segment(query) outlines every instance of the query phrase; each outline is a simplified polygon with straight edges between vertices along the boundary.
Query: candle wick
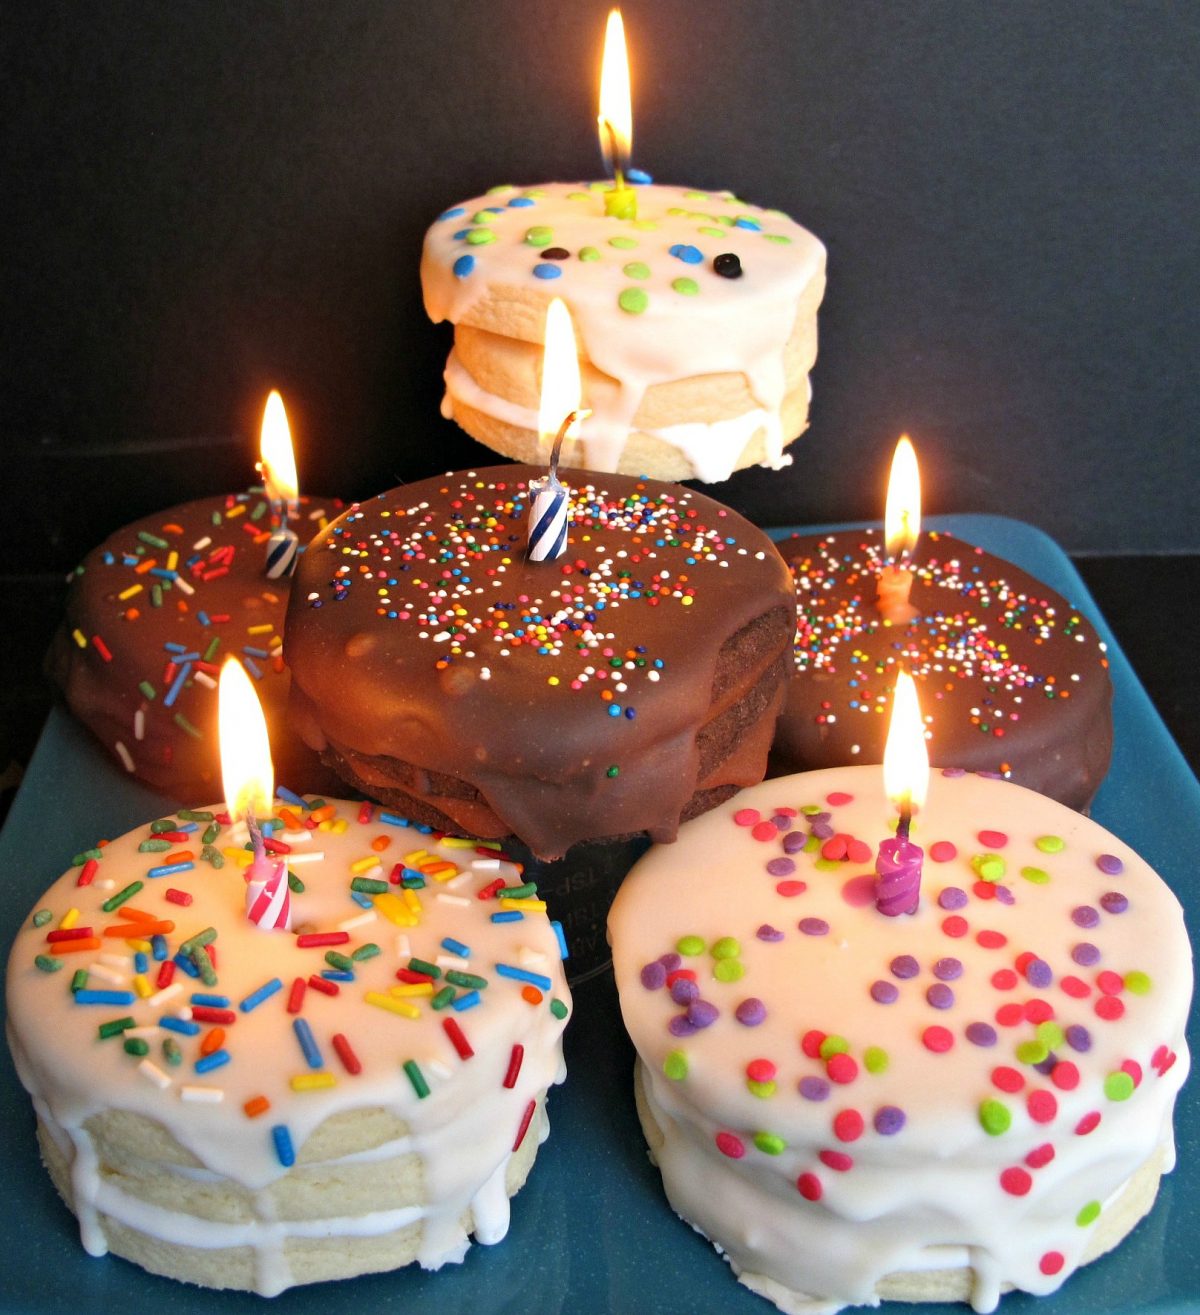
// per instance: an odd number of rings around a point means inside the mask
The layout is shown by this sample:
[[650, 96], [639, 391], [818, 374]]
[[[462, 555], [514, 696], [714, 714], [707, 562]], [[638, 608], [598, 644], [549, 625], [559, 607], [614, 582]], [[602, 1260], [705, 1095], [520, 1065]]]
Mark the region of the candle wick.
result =
[[550, 480], [553, 485], [558, 483], [557, 470], [563, 442], [569, 429], [579, 417], [579, 410], [571, 410], [562, 422], [558, 430], [551, 453], [549, 466]]
[[614, 176], [615, 189], [620, 191], [624, 188], [623, 165], [615, 129], [611, 121], [606, 117], [602, 117], [600, 123], [608, 143], [608, 152]]
[[912, 813], [910, 809], [902, 808], [900, 814], [900, 818], [897, 826], [896, 835], [898, 839], [907, 843], [909, 839]]
[[247, 807], [246, 821], [254, 853], [257, 858], [261, 858], [266, 854], [260, 827], [252, 809]]

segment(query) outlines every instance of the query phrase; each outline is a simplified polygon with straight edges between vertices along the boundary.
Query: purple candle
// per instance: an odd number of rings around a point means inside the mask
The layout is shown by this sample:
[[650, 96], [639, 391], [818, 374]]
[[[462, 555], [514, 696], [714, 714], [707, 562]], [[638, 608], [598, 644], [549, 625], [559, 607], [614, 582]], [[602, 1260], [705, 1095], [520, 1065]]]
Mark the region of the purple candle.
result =
[[900, 815], [896, 836], [880, 843], [876, 863], [876, 907], [884, 916], [893, 917], [915, 913], [918, 907], [924, 850], [908, 838], [913, 809], [923, 801], [928, 778], [928, 760], [925, 746], [923, 721], [912, 677], [902, 670], [897, 677], [883, 767], [886, 794], [899, 807]]
[[880, 844], [875, 867], [877, 876], [876, 887], [876, 906], [879, 911], [889, 917], [915, 913], [918, 907], [924, 850], [899, 834], [895, 838], [886, 840]]

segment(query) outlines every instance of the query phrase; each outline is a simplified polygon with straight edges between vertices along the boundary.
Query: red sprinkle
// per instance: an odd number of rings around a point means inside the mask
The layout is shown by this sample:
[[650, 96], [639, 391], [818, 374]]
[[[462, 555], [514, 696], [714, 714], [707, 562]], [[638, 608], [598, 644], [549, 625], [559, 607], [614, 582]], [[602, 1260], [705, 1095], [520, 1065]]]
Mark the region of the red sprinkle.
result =
[[396, 978], [402, 982], [408, 984], [430, 983], [434, 980], [432, 976], [412, 970], [408, 968], [399, 968], [395, 974]]
[[1084, 1136], [1089, 1134], [1098, 1126], [1101, 1121], [1101, 1115], [1099, 1111], [1091, 1111], [1080, 1119], [1075, 1128], [1076, 1135]]
[[351, 939], [349, 932], [343, 931], [331, 931], [319, 933], [308, 933], [297, 936], [295, 944], [299, 947], [304, 948], [339, 945], [348, 943]]
[[1124, 990], [1124, 981], [1121, 975], [1109, 970], [1102, 970], [1096, 977], [1096, 986], [1105, 996], [1119, 996]]
[[92, 643], [105, 662], [107, 663], [112, 661], [112, 653], [99, 635], [92, 636]]
[[926, 1048], [935, 1053], [944, 1053], [950, 1050], [954, 1044], [954, 1038], [949, 1029], [939, 1025], [933, 1025], [925, 1028], [922, 1034], [922, 1041]]
[[449, 1017], [442, 1019], [442, 1026], [460, 1058], [465, 1061], [471, 1058], [475, 1053], [457, 1021]]
[[745, 1147], [741, 1140], [732, 1133], [723, 1131], [716, 1134], [715, 1142], [721, 1153], [732, 1159], [741, 1159], [745, 1153]]
[[680, 968], [668, 973], [664, 983], [669, 989], [677, 980], [684, 979], [695, 982], [697, 975], [694, 970]]
[[1018, 973], [1024, 976], [1028, 967], [1038, 956], [1031, 951], [1025, 951], [1018, 955], [1015, 961], [1015, 968]]
[[991, 976], [991, 985], [998, 990], [1010, 990], [1016, 987], [1019, 979], [1015, 971], [1011, 969], [999, 969]]
[[1007, 937], [999, 931], [988, 929], [983, 929], [976, 934], [976, 942], [984, 949], [998, 949], [1007, 944]]
[[761, 816], [758, 810], [750, 808], [744, 808], [736, 811], [733, 816], [733, 820], [738, 826], [747, 827], [754, 827], [760, 820]]
[[797, 1189], [803, 1198], [813, 1202], [820, 1200], [823, 1190], [820, 1179], [814, 1174], [807, 1171], [799, 1176], [796, 1183]]
[[856, 1140], [862, 1135], [865, 1125], [863, 1117], [860, 1112], [855, 1109], [847, 1109], [838, 1112], [833, 1121], [833, 1131], [838, 1140], [844, 1142], [852, 1142]]
[[1009, 839], [1007, 834], [999, 831], [989, 830], [981, 830], [977, 835], [978, 842], [986, 849], [991, 850], [1003, 849], [1007, 844]]
[[1054, 1160], [1056, 1152], [1052, 1144], [1046, 1143], [1029, 1151], [1025, 1158], [1026, 1165], [1037, 1170]]
[[829, 1168], [837, 1172], [846, 1172], [853, 1168], [853, 1158], [848, 1154], [834, 1150], [821, 1150], [818, 1158]]
[[1125, 1005], [1120, 999], [1114, 996], [1101, 996], [1096, 1002], [1094, 1007], [1096, 1015], [1106, 1021], [1114, 1021], [1122, 1017], [1125, 1011]]
[[1037, 998], [1026, 1001], [1023, 1011], [1026, 1020], [1036, 1024], [1047, 1021], [1053, 1018], [1055, 1014], [1053, 1007], [1045, 1000]]
[[941, 840], [935, 842], [930, 846], [929, 855], [932, 860], [939, 863], [948, 862], [955, 858], [958, 852], [957, 847], [950, 841]]
[[160, 966], [156, 981], [156, 987], [160, 990], [171, 984], [174, 977], [177, 966], [173, 960], [164, 960]]
[[1056, 1275], [1063, 1269], [1065, 1262], [1064, 1256], [1059, 1251], [1048, 1251], [1040, 1258], [1039, 1267], [1042, 1273], [1048, 1276]]
[[1027, 1109], [1031, 1119], [1038, 1123], [1049, 1123], [1057, 1116], [1058, 1102], [1054, 1095], [1047, 1090], [1039, 1089], [1031, 1092], [1027, 1098]]
[[776, 1077], [777, 1067], [771, 1060], [764, 1058], [756, 1058], [748, 1063], [745, 1070], [748, 1078], [752, 1081], [760, 1083], [771, 1081]]
[[992, 1082], [998, 1089], [1011, 1094], [1019, 1091], [1025, 1086], [1025, 1079], [1019, 1071], [1006, 1064], [993, 1068], [991, 1075]]
[[168, 888], [165, 892], [165, 899], [174, 904], [186, 907], [191, 905], [193, 901], [193, 897], [191, 893], [175, 888]]
[[92, 857], [85, 862], [77, 879], [76, 883], [77, 887], [87, 886], [93, 881], [98, 868], [98, 861]]
[[47, 933], [46, 940], [51, 944], [79, 939], [89, 938], [93, 936], [93, 927], [78, 927], [66, 930], [60, 929]]
[[486, 885], [477, 892], [477, 898], [483, 902], [494, 897], [498, 891], [504, 887], [505, 883], [505, 879], [501, 877]]
[[829, 860], [839, 861], [847, 858], [850, 837], [843, 834], [836, 834], [824, 842], [820, 850], [822, 858]]
[[237, 1015], [233, 1010], [201, 1005], [191, 1005], [192, 1019], [197, 1022], [231, 1025], [237, 1021]]
[[1069, 1091], [1074, 1089], [1079, 1085], [1080, 1075], [1078, 1067], [1071, 1060], [1063, 1060], [1056, 1064], [1050, 1073], [1050, 1081], [1061, 1090]]
[[1120, 1069], [1131, 1077], [1135, 1088], [1140, 1086], [1143, 1076], [1143, 1071], [1140, 1065], [1134, 1059], [1126, 1059], [1120, 1064]]
[[288, 999], [287, 1010], [290, 1014], [298, 1014], [302, 1008], [306, 987], [305, 978], [297, 977], [293, 982]]
[[827, 1075], [831, 1081], [840, 1084], [847, 1084], [853, 1082], [858, 1075], [858, 1064], [849, 1053], [838, 1053], [830, 1057], [826, 1066]]
[[844, 792], [831, 792], [826, 798], [826, 803], [833, 807], [838, 807], [846, 805], [853, 801], [854, 795]]
[[995, 1018], [997, 1023], [1004, 1027], [1012, 1027], [1024, 1020], [1024, 1009], [1019, 1003], [1011, 1002], [1000, 1006], [996, 1011]]
[[972, 887], [972, 892], [978, 899], [985, 900], [991, 900], [996, 898], [996, 889], [994, 884], [986, 881], [976, 881]]
[[776, 838], [779, 830], [771, 820], [757, 822], [751, 829], [751, 834], [754, 839], [761, 842], [768, 842]]
[[513, 1147], [514, 1154], [519, 1149], [525, 1137], [536, 1108], [536, 1101], [531, 1099], [526, 1108], [521, 1121]]
[[359, 823], [365, 825], [371, 822], [373, 814], [373, 805], [368, 802], [364, 802], [360, 807], [357, 817]]
[[1073, 975], [1068, 975], [1060, 978], [1059, 985], [1064, 992], [1073, 998], [1080, 999], [1085, 998], [1091, 994], [1092, 989], [1088, 984], [1078, 977]]
[[871, 861], [873, 850], [863, 841], [852, 837], [848, 839], [847, 852], [847, 857], [850, 862], [856, 864], [865, 863]]
[[332, 1036], [332, 1044], [345, 1070], [352, 1075], [358, 1075], [362, 1070], [362, 1064], [344, 1034], [339, 1033]]
[[308, 979], [308, 986], [319, 992], [329, 996], [338, 996], [340, 988], [337, 983], [324, 978], [317, 974], [312, 974]]
[[804, 1054], [811, 1058], [820, 1058], [820, 1048], [828, 1034], [818, 1030], [810, 1030], [804, 1034], [801, 1043], [801, 1047]]
[[798, 896], [806, 891], [807, 887], [807, 883], [801, 880], [784, 880], [776, 884], [776, 893], [787, 898]]
[[1005, 1169], [1000, 1176], [1000, 1185], [1006, 1193], [1016, 1196], [1024, 1196], [1029, 1192], [1032, 1186], [1032, 1178], [1027, 1170], [1018, 1166]]
[[941, 928], [946, 935], [956, 939], [965, 935], [969, 929], [969, 924], [963, 916], [951, 914], [942, 921]]
[[521, 1069], [524, 1055], [524, 1048], [522, 1044], [516, 1042], [512, 1048], [506, 1074], [502, 1086], [507, 1089], [512, 1089], [515, 1085]]

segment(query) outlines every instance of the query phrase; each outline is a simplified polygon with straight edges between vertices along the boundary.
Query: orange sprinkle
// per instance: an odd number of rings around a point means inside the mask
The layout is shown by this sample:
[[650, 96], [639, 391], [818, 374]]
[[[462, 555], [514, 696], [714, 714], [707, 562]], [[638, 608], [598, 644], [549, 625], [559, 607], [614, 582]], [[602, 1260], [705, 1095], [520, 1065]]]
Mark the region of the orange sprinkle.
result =
[[59, 955], [97, 950], [103, 945], [101, 939], [96, 937], [88, 937], [68, 941], [56, 942], [53, 948], [53, 954]]
[[111, 925], [103, 929], [102, 934], [103, 938], [137, 939], [143, 940], [156, 934], [167, 934], [174, 930], [176, 924], [172, 921], [166, 920], [161, 922], [147, 923], [143, 922], [125, 923]]
[[391, 843], [391, 837], [384, 835], [380, 835], [371, 842], [371, 848], [377, 852], [382, 852], [388, 848]]
[[183, 527], [177, 523], [171, 522], [160, 527], [162, 532], [166, 534], [183, 534]]
[[314, 821], [318, 823], [331, 819], [335, 816], [336, 810], [333, 805], [326, 804], [310, 813], [310, 820]]
[[255, 1118], [267, 1111], [270, 1107], [270, 1101], [264, 1096], [258, 1095], [246, 1101], [243, 1107], [245, 1114], [250, 1118]]
[[184, 849], [170, 853], [161, 860], [165, 864], [172, 864], [185, 861], [194, 861], [196, 856], [194, 852], [188, 849]]
[[146, 923], [156, 922], [160, 921], [160, 915], [142, 910], [129, 905], [121, 906], [121, 915], [128, 920]]
[[284, 807], [279, 807], [278, 812], [280, 819], [284, 821], [288, 828], [293, 830], [302, 829], [303, 823], [299, 816], [290, 808]]
[[134, 568], [136, 574], [143, 574], [154, 568], [157, 564], [156, 558], [148, 558]]
[[537, 1005], [541, 1003], [543, 999], [543, 994], [539, 989], [532, 985], [525, 985], [522, 989], [521, 994], [523, 999], [528, 1003], [532, 1005]]
[[218, 1050], [223, 1046], [226, 1034], [224, 1029], [220, 1027], [213, 1027], [203, 1037], [200, 1047], [201, 1055], [208, 1055]]

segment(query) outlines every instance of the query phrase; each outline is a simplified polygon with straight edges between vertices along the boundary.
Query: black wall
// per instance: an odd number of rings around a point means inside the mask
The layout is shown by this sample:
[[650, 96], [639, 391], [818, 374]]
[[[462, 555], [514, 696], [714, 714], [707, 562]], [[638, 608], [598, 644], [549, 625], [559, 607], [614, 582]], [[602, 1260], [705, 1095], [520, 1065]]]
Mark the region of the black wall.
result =
[[[7, 515], [24, 526], [0, 541], [0, 570], [67, 566], [109, 528], [168, 503], [247, 482], [265, 389], [277, 384], [288, 399], [306, 488], [354, 495], [491, 457], [437, 415], [448, 330], [425, 322], [416, 278], [421, 233], [440, 209], [498, 182], [598, 176], [594, 99], [605, 4], [588, 0], [394, 3], [366, 0], [104, 0], [7, 4], [0, 22], [4, 318], [0, 419]], [[919, 442], [931, 510], [991, 510], [1037, 522], [1074, 551], [1200, 549], [1198, 183], [1200, 5], [1061, 0], [625, 0], [634, 59], [635, 161], [661, 180], [724, 188], [789, 211], [826, 240], [831, 260], [811, 428], [788, 472], [743, 471], [716, 493], [764, 523], [878, 517], [891, 445], [904, 428]]]

